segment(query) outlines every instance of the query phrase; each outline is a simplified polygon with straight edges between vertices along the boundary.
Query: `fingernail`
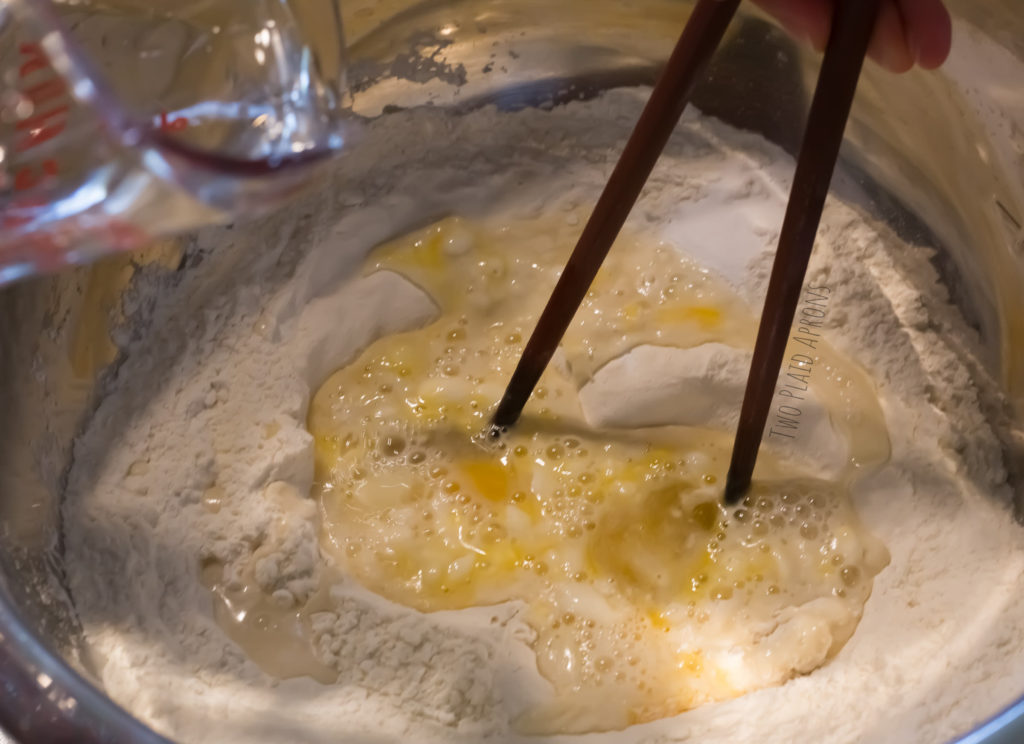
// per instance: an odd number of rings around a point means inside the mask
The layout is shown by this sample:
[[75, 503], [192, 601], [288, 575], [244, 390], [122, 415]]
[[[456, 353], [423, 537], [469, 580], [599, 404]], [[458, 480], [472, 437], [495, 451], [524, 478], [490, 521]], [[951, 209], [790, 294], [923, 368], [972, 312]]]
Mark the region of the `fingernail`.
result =
[[900, 73], [906, 72], [913, 67], [914, 61], [908, 48], [904, 46], [879, 43], [874, 43], [870, 48], [870, 56], [883, 68], [891, 72]]
[[917, 36], [913, 31], [909, 31], [906, 38], [907, 46], [914, 64], [920, 63], [921, 57], [921, 51], [919, 42]]

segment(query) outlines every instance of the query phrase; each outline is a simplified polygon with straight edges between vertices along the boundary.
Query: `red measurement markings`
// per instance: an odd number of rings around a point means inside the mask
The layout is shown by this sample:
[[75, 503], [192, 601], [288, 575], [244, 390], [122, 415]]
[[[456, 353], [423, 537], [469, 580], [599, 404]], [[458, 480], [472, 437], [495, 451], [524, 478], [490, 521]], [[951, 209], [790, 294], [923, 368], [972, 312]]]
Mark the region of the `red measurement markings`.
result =
[[[70, 109], [70, 104], [65, 83], [56, 74], [38, 43], [25, 42], [19, 45], [20, 64], [18, 70], [18, 88], [22, 96], [33, 105], [31, 114], [15, 125], [16, 134], [15, 153], [26, 153], [53, 139], [65, 130]], [[39, 162], [23, 164], [14, 171], [14, 187], [16, 191], [24, 191], [37, 187], [46, 180], [59, 175], [59, 165], [55, 159], [48, 158]]]
[[[32, 151], [62, 133], [66, 127], [69, 105], [65, 83], [56, 74], [38, 43], [25, 42], [19, 44], [18, 91], [32, 106], [31, 114], [15, 124], [13, 151], [30, 159]], [[48, 203], [43, 192], [17, 197], [7, 204], [0, 218], [0, 230], [15, 234], [30, 221]], [[21, 162], [12, 173], [14, 192], [28, 192], [59, 176], [60, 168], [56, 159], [48, 157], [41, 160]], [[13, 260], [39, 257], [44, 264], [52, 263], [57, 248], [46, 235], [29, 235], [18, 238], [18, 243], [0, 247], [0, 260], [13, 263]]]
[[[33, 151], [62, 134], [66, 129], [72, 104], [65, 82], [55, 71], [38, 43], [25, 41], [19, 45], [18, 91], [32, 106], [31, 112], [14, 125], [13, 152], [25, 159], [12, 173], [14, 192], [36, 191], [30, 194], [23, 194], [7, 203], [0, 217], [0, 264], [16, 264], [28, 261], [44, 272], [66, 266], [68, 252], [86, 241], [103, 242], [112, 250], [122, 250], [138, 246], [146, 237], [140, 230], [129, 223], [113, 218], [90, 218], [86, 215], [76, 215], [56, 223], [45, 224], [40, 231], [19, 235], [19, 229], [33, 222], [46, 208], [52, 195], [39, 188], [60, 175], [60, 165], [57, 159], [45, 156], [41, 159], [32, 160]], [[6, 232], [14, 239], [8, 243], [3, 240]]]

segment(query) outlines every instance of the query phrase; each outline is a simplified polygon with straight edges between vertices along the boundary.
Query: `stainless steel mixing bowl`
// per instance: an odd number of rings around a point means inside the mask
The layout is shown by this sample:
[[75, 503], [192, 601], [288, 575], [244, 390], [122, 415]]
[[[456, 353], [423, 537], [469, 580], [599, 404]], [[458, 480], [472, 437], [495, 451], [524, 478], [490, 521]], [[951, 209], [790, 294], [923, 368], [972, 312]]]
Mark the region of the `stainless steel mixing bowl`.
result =
[[[134, 272], [164, 273], [168, 288], [184, 273], [201, 272], [204, 287], [191, 304], [197, 318], [209, 297], [235, 291], [237, 270], [248, 262], [229, 228], [155, 246], [132, 257], [114, 259], [59, 276], [32, 280], [0, 293], [0, 683], [0, 727], [25, 742], [166, 742], [112, 703], [96, 681], [73, 604], [65, 590], [60, 510], [63, 483], [74, 456], [73, 441], [117, 370], [118, 351], [110, 336], [113, 327], [147, 329], [147, 297], [121, 302]], [[894, 77], [871, 67], [865, 72], [834, 188], [886, 221], [905, 238], [938, 248], [936, 263], [954, 298], [980, 335], [991, 372], [1002, 382], [1017, 411], [990, 412], [1013, 420], [1024, 407], [1024, 32], [1019, 0], [949, 0], [956, 19], [956, 50], [944, 72]], [[488, 103], [504, 109], [556, 105], [613, 87], [651, 83], [684, 21], [689, 5], [681, 0], [471, 0], [453, 1], [353, 0], [346, 5], [354, 110], [367, 118], [419, 104], [446, 107], [452, 116]], [[705, 111], [740, 127], [757, 130], [791, 151], [797, 146], [817, 59], [748, 7], [736, 23], [694, 101]], [[963, 741], [1024, 742], [1024, 698], [1008, 711], [978, 710], [978, 720], [992, 719]], [[1017, 493], [1021, 493], [1021, 453], [1010, 426], [1003, 442]], [[371, 175], [341, 162], [338, 178], [361, 179]], [[157, 329], [149, 328], [154, 344], [161, 343]]]

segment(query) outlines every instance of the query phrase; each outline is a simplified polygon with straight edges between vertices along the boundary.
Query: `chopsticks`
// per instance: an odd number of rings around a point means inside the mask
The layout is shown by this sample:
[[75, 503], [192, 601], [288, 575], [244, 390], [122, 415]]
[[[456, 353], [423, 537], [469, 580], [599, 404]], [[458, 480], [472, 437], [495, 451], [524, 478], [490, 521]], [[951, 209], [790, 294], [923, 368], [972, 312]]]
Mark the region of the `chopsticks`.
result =
[[[787, 341], [855, 91], [882, 0], [837, 0], [829, 39], [812, 103], [766, 296], [723, 497], [728, 505], [740, 501], [748, 490]], [[516, 421], [577, 310], [683, 112], [694, 83], [711, 58], [739, 4], [739, 0], [699, 0], [546, 305], [494, 414], [492, 432], [495, 437]]]

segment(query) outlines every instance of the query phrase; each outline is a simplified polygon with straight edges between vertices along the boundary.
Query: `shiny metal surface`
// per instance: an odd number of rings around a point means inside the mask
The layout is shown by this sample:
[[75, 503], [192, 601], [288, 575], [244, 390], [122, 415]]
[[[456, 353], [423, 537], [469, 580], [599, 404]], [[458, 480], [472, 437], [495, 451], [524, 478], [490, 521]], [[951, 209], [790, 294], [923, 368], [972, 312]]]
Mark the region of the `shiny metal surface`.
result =
[[[237, 268], [252, 260], [235, 249], [228, 229], [197, 240], [186, 238], [54, 277], [30, 281], [0, 293], [0, 590], [0, 727], [26, 742], [165, 742], [111, 703], [96, 686], [73, 606], [62, 586], [63, 562], [59, 504], [75, 436], [117, 370], [118, 351], [111, 335], [150, 330], [147, 298], [131, 295], [131, 276], [144, 271], [172, 288], [182, 275], [201, 272], [206, 294], [232, 292]], [[989, 411], [993, 417], [1011, 418], [1024, 412], [1024, 96], [1024, 19], [1015, 0], [950, 0], [957, 19], [955, 56], [941, 74], [914, 73], [898, 78], [868, 66], [854, 107], [835, 190], [869, 209], [905, 237], [938, 248], [937, 263], [953, 297], [979, 331], [988, 364], [1017, 403], [1017, 411]], [[549, 0], [353, 1], [345, 5], [354, 109], [363, 116], [385, 115], [396, 107], [431, 105], [449, 108], [453, 117], [479, 106], [551, 106], [617, 86], [651, 83], [669, 51], [690, 7], [680, 0], [596, 0], [553, 3]], [[818, 60], [748, 8], [732, 29], [694, 101], [701, 109], [738, 126], [754, 129], [793, 152], [798, 141]], [[964, 740], [974, 744], [1024, 740], [1023, 703]], [[1011, 431], [1004, 442], [1011, 471], [1020, 470], [1019, 441]], [[338, 165], [344, 179], [369, 178], [343, 161]], [[192, 305], [201, 314], [204, 300], [200, 295]], [[979, 719], [999, 713], [978, 710]], [[220, 241], [216, 252], [203, 246]]]

